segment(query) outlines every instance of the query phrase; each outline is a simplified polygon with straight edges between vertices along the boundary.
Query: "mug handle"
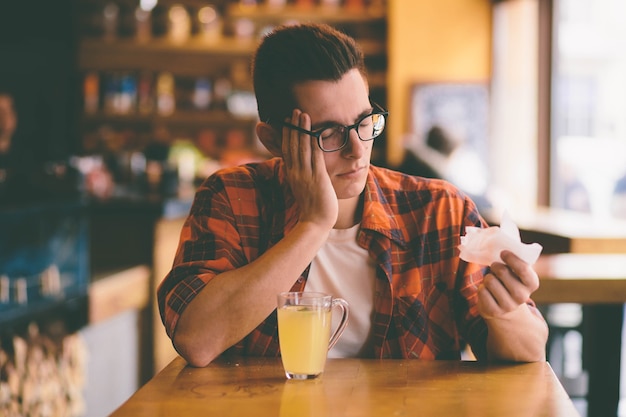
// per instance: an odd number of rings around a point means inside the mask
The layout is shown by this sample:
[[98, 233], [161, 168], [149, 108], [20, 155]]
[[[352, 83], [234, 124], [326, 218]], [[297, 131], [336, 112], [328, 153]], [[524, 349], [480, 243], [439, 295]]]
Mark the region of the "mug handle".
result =
[[349, 313], [349, 307], [348, 302], [341, 298], [333, 298], [331, 304], [331, 310], [336, 307], [340, 308], [342, 313], [342, 317], [336, 329], [332, 335], [329, 342], [328, 347], [328, 351], [334, 346], [345, 329], [348, 323]]

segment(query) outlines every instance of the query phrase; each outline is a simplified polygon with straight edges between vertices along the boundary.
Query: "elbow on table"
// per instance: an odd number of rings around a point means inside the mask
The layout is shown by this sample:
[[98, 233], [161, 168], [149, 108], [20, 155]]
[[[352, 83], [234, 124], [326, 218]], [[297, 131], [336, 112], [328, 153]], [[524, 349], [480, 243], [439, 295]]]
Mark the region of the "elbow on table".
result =
[[174, 341], [174, 346], [176, 350], [180, 355], [190, 366], [197, 367], [206, 367], [222, 353], [222, 351], [210, 343], [204, 344], [198, 341], [198, 338], [191, 336], [187, 336], [183, 334], [176, 334]]

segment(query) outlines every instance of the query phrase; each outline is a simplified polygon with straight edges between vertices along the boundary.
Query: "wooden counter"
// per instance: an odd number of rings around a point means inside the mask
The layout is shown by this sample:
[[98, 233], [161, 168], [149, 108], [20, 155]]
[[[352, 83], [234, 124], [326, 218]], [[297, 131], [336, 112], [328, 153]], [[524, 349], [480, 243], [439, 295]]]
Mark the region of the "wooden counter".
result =
[[[593, 216], [589, 214], [559, 209], [541, 207], [534, 211], [513, 217], [513, 220], [520, 230], [522, 241], [526, 243], [537, 242], [544, 246], [543, 254], [562, 253], [619, 253], [626, 254], [626, 221], [621, 219]], [[489, 212], [485, 214], [485, 218], [491, 225], [499, 225], [501, 214]]]
[[141, 310], [147, 307], [150, 299], [150, 284], [151, 270], [149, 266], [145, 265], [137, 265], [137, 266], [107, 274], [105, 273], [99, 274], [89, 286], [89, 324], [97, 323], [113, 317], [127, 310], [134, 309]]
[[540, 288], [531, 296], [538, 304], [565, 303], [596, 304], [619, 304], [626, 303], [626, 251], [625, 254], [576, 254], [568, 253], [562, 254], [542, 255], [534, 266], [535, 270], [540, 278]]
[[531, 296], [537, 303], [547, 305], [555, 303], [576, 303], [583, 304], [583, 324], [581, 330], [584, 339], [583, 346], [584, 366], [588, 373], [589, 379], [587, 398], [589, 416], [616, 415], [620, 398], [620, 370], [624, 304], [626, 300], [626, 251], [624, 254], [568, 253], [542, 255], [534, 267], [540, 278], [540, 288]]
[[213, 363], [205, 368], [190, 368], [178, 357], [113, 413], [112, 417], [195, 416], [230, 416], [281, 417], [301, 415], [325, 417], [330, 416], [393, 416], [410, 415], [446, 417], [481, 416], [534, 417], [573, 417], [579, 415], [548, 363], [500, 365], [487, 365], [476, 362], [446, 361], [328, 359], [324, 376], [314, 380], [300, 381], [286, 380], [280, 358], [247, 358]]

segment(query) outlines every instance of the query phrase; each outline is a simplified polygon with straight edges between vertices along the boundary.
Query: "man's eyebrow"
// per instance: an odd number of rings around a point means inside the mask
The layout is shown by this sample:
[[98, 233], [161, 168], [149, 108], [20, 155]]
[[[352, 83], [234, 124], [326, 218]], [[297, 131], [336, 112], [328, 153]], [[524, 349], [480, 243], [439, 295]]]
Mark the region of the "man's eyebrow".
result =
[[[313, 124], [311, 127], [311, 131], [318, 131], [329, 127], [336, 126], [345, 126], [337, 121], [328, 120]], [[375, 107], [370, 107], [363, 111], [355, 118], [354, 122], [355, 122], [363, 117], [373, 113]]]

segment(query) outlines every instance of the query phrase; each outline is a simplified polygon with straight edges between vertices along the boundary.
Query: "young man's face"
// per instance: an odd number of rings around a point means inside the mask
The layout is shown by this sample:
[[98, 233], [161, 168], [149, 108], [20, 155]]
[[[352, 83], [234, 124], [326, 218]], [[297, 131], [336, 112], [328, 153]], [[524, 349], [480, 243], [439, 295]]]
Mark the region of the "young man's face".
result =
[[[361, 74], [356, 68], [346, 73], [338, 82], [322, 81], [308, 81], [298, 85], [293, 89], [300, 109], [311, 116], [312, 130], [316, 130], [320, 125], [330, 122], [342, 125], [352, 125], [362, 116], [371, 112], [372, 108], [368, 95], [368, 87]], [[347, 145], [339, 151], [324, 153], [326, 168], [338, 198], [345, 199], [358, 197], [364, 189], [372, 152], [373, 141], [364, 142], [359, 139], [355, 130], [351, 130]]]

